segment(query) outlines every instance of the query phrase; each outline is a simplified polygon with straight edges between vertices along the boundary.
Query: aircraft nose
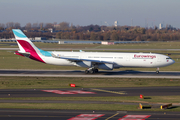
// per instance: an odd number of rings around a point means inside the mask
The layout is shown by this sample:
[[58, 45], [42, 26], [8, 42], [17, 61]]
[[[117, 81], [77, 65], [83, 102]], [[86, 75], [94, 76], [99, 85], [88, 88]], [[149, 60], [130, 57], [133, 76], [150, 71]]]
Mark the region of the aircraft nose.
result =
[[170, 63], [172, 64], [176, 63], [175, 62], [172, 58]]

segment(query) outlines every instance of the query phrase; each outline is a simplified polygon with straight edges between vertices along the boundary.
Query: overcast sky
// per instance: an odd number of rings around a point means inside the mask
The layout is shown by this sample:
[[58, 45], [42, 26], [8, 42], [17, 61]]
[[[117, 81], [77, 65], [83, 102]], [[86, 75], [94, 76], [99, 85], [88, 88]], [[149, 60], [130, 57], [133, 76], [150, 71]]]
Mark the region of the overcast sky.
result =
[[159, 26], [159, 23], [164, 23], [164, 27], [167, 24], [171, 25], [174, 27], [180, 28], [180, 0], [0, 0], [0, 23], [15, 22], [19, 22], [23, 27], [27, 22], [34, 23], [40, 22], [49, 23], [58, 22], [56, 23], [65, 22], [73, 23], [73, 25], [80, 25], [84, 26], [92, 24], [105, 25], [110, 24], [108, 25], [113, 25], [114, 21], [118, 21], [118, 25], [124, 26], [125, 25], [131, 26], [131, 24], [143, 27], [147, 26], [146, 22], [150, 28], [153, 25]]

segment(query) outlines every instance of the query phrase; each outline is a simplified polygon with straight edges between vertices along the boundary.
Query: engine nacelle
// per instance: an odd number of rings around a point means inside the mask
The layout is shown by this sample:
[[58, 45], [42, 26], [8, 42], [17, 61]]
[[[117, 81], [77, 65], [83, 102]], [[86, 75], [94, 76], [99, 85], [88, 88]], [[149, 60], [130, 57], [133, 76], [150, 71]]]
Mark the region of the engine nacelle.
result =
[[83, 67], [87, 68], [92, 67], [92, 63], [89, 61], [79, 61], [81, 62], [76, 62], [75, 64], [76, 66]]
[[113, 70], [113, 64], [103, 63], [104, 64], [100, 64], [99, 63], [98, 68], [106, 70]]

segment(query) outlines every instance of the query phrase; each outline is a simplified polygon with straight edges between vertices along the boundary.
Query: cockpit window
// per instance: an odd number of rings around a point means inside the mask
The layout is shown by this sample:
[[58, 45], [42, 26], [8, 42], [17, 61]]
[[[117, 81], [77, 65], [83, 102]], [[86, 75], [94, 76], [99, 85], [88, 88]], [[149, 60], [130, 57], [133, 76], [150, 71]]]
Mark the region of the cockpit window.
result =
[[172, 59], [169, 57], [167, 58], [165, 59]]

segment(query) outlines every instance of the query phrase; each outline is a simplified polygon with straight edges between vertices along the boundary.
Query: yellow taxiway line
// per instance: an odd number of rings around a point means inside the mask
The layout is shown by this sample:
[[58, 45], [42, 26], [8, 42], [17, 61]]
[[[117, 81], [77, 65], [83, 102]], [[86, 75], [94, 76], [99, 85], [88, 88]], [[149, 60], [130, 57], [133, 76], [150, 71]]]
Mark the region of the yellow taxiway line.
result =
[[104, 120], [108, 120], [114, 117], [120, 113], [117, 113], [111, 116]]
[[125, 91], [121, 91], [117, 92], [115, 91], [111, 91], [99, 89], [91, 89], [95, 91], [100, 91], [105, 92], [117, 94], [122, 94], [120, 95], [126, 94]]

